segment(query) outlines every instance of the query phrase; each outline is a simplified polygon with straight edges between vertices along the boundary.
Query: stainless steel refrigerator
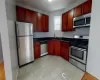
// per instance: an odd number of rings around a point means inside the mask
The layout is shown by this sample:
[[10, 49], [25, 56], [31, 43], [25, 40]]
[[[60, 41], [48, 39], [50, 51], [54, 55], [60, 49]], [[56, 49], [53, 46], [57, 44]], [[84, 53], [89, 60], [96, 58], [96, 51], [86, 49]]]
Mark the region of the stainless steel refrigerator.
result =
[[21, 22], [16, 22], [16, 34], [17, 38], [16, 36], [17, 41], [17, 45], [18, 57], [18, 61], [19, 67], [23, 66], [29, 63], [34, 61], [34, 54], [33, 41], [33, 24], [29, 23]]

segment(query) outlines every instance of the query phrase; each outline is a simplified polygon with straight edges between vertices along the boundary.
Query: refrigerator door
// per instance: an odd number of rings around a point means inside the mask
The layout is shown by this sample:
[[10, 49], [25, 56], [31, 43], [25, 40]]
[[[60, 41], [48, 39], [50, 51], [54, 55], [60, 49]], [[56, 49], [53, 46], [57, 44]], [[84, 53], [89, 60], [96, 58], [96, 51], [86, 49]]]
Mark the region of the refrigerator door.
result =
[[21, 66], [30, 62], [34, 61], [34, 55], [33, 42], [33, 37], [32, 36], [29, 36], [25, 37], [18, 37], [18, 50], [19, 62], [19, 66]]
[[33, 34], [33, 24], [29, 23], [20, 22], [16, 22], [17, 35], [17, 36], [21, 37], [19, 36], [32, 36]]

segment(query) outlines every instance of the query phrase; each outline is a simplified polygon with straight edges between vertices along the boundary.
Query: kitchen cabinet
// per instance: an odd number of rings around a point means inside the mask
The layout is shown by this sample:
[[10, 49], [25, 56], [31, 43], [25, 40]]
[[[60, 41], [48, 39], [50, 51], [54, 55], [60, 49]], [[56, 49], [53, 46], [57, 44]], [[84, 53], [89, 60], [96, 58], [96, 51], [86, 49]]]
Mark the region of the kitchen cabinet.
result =
[[38, 24], [38, 32], [48, 32], [48, 23], [49, 19], [48, 21], [49, 17], [47, 15], [38, 13], [40, 14], [38, 17], [38, 22], [37, 20]]
[[54, 55], [59, 56], [60, 56], [61, 51], [61, 47], [60, 40], [54, 40]]
[[86, 1], [86, 2], [82, 4], [83, 14], [91, 13], [92, 1], [93, 0], [90, 0]]
[[40, 58], [40, 52], [41, 54], [40, 47], [40, 42], [34, 42], [34, 57], [35, 59]]
[[63, 14], [62, 15], [62, 30], [63, 32], [67, 31], [68, 19], [68, 13], [67, 12]]
[[42, 25], [42, 21], [43, 17], [42, 14], [38, 13], [39, 15], [38, 14], [38, 19], [37, 23], [38, 29], [37, 27], [38, 32], [42, 32], [43, 30]]
[[48, 43], [48, 54], [50, 55], [54, 55], [54, 40], [49, 40]]
[[74, 9], [74, 17], [78, 17], [82, 15], [82, 5], [80, 5], [75, 8]]
[[32, 22], [32, 11], [27, 9], [25, 11], [25, 21], [28, 22]]
[[60, 48], [61, 50], [60, 44], [60, 40], [49, 40], [48, 43], [48, 54], [51, 55], [60, 56]]
[[16, 13], [17, 21], [24, 22], [25, 20], [25, 9], [21, 7], [16, 6]]
[[68, 61], [69, 61], [69, 51], [70, 47], [68, 42], [63, 42], [62, 40], [61, 45], [61, 57]]
[[33, 11], [32, 11], [28, 9], [23, 8], [18, 6], [16, 6], [16, 15], [17, 21], [24, 22], [34, 23], [33, 24], [34, 32], [48, 32], [48, 29], [49, 17], [48, 15], [43, 14]]
[[44, 22], [44, 25], [43, 32], [48, 32], [49, 22], [49, 16], [48, 15], [44, 15], [44, 20], [43, 18]]
[[37, 32], [37, 15], [38, 17], [37, 12], [32, 11], [32, 20], [34, 32]]
[[74, 30], [73, 27], [73, 13], [74, 13], [73, 9], [69, 11], [68, 12], [68, 20], [67, 31], [73, 31]]

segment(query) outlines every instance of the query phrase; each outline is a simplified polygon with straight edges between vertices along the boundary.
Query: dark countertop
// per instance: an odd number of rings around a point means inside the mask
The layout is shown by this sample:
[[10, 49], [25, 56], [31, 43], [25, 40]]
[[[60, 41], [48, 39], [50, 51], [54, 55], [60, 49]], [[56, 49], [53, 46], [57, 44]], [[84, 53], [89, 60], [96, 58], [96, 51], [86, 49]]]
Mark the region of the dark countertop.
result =
[[71, 46], [80, 47], [81, 48], [88, 49], [88, 39], [79, 39], [71, 38], [57, 37], [58, 38], [50, 37], [47, 37], [43, 38], [34, 38], [34, 43], [36, 41], [40, 41], [42, 45], [42, 43], [47, 43], [48, 40], [58, 40], [62, 41], [69, 42]]

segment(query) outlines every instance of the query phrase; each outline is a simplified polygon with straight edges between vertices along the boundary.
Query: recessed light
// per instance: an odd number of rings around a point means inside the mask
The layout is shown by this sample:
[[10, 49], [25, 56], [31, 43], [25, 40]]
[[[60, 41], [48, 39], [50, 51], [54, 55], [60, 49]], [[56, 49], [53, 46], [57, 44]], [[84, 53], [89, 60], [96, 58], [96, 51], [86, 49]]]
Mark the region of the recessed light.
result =
[[52, 0], [47, 0], [50, 2], [52, 2]]

